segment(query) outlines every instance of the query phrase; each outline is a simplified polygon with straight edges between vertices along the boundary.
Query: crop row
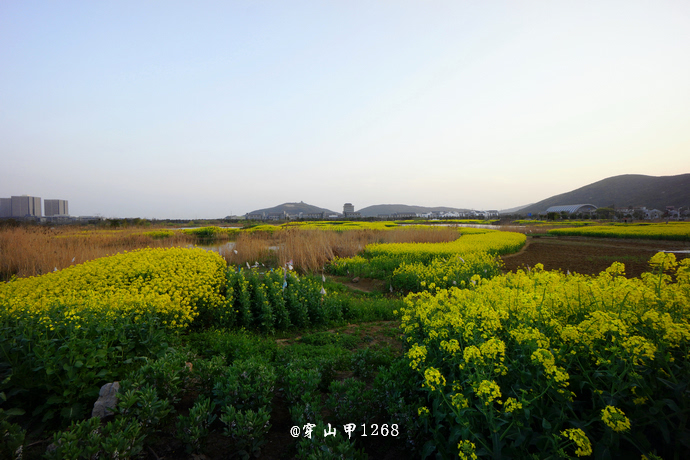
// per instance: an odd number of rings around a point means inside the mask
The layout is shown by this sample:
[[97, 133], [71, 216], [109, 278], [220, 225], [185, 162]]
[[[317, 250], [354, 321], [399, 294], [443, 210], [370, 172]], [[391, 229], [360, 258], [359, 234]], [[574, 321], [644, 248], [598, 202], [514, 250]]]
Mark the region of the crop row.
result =
[[218, 326], [250, 329], [270, 334], [277, 330], [284, 331], [294, 327], [302, 328], [340, 322], [343, 318], [343, 305], [335, 299], [326, 296], [326, 292], [318, 282], [309, 278], [300, 278], [292, 272], [284, 270], [272, 271], [261, 275], [254, 271], [241, 269], [237, 271], [229, 270], [227, 275], [228, 289], [232, 291], [232, 308], [228, 308], [216, 322]]

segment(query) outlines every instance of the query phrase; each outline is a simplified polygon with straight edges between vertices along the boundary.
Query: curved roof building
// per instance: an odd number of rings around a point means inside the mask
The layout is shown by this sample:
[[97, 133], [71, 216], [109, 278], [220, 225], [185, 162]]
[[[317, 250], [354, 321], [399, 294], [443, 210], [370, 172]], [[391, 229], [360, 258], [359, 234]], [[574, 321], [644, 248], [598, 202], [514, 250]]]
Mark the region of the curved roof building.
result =
[[549, 207], [546, 211], [547, 214], [552, 212], [559, 213], [566, 212], [570, 214], [587, 212], [587, 213], [595, 211], [597, 208], [597, 206], [590, 204], [578, 204], [574, 205], [567, 205], [555, 206]]

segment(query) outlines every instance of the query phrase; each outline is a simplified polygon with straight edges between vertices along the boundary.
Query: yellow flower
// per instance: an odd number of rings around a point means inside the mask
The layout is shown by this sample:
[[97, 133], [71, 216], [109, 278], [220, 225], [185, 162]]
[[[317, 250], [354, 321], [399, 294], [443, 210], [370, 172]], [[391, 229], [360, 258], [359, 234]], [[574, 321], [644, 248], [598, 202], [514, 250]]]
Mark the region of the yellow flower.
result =
[[463, 460], [475, 460], [478, 458], [475, 452], [475, 444], [466, 440], [462, 440], [458, 445], [459, 453], [459, 457]]
[[475, 393], [481, 398], [486, 400], [485, 404], [488, 405], [493, 401], [501, 396], [500, 386], [494, 381], [483, 380], [475, 390]]
[[451, 339], [450, 341], [445, 341], [445, 340], [440, 343], [440, 347], [441, 349], [446, 351], [451, 354], [455, 354], [456, 352], [460, 350], [459, 342], [455, 339]]
[[425, 346], [421, 346], [415, 343], [408, 352], [406, 356], [411, 359], [410, 365], [413, 369], [417, 369], [420, 363], [424, 362], [426, 358], [427, 351]]
[[451, 403], [456, 409], [460, 410], [466, 408], [468, 408], [468, 402], [467, 400], [462, 393], [456, 393], [451, 396]]
[[602, 410], [602, 421], [609, 427], [614, 431], [621, 432], [630, 430], [630, 421], [625, 415], [623, 411], [613, 406], [608, 406]]
[[429, 409], [425, 406], [418, 408], [418, 415], [421, 416], [425, 415], [429, 415], [430, 412]]
[[427, 386], [433, 391], [435, 391], [437, 387], [443, 387], [446, 385], [446, 381], [442, 374], [436, 369], [432, 367], [425, 370], [425, 381]]
[[568, 429], [561, 431], [561, 435], [569, 439], [575, 443], [577, 447], [574, 453], [578, 456], [588, 456], [592, 454], [592, 449], [591, 444], [585, 433], [581, 429], [577, 428], [578, 429]]
[[516, 410], [521, 409], [523, 408], [522, 403], [518, 401], [515, 399], [511, 397], [510, 397], [505, 401], [504, 408], [506, 413], [511, 413]]
[[483, 363], [481, 352], [476, 346], [472, 345], [473, 346], [466, 347], [463, 352], [463, 357], [465, 362], [468, 363], [473, 359]]

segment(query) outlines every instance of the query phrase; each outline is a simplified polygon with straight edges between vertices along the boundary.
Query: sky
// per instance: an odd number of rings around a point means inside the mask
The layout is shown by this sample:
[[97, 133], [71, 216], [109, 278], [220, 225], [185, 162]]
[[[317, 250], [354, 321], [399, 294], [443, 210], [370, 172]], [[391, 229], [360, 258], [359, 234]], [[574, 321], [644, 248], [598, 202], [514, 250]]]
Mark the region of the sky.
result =
[[27, 195], [69, 200], [69, 214], [153, 218], [219, 218], [298, 201], [340, 212], [347, 201], [358, 209], [377, 204], [400, 204], [478, 209], [505, 209], [528, 204], [619, 174], [672, 175], [690, 173], [690, 1], [463, 1], [459, 0], [197, 1], [4, 1], [0, 2], [0, 196]]

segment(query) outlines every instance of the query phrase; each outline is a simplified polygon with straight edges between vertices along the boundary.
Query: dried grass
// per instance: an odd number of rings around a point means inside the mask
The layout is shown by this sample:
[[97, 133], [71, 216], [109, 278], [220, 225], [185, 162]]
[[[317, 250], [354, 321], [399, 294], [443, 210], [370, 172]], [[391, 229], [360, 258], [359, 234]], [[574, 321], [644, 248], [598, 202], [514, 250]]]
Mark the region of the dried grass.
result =
[[271, 249], [274, 245], [274, 238], [270, 233], [264, 232], [254, 232], [250, 233], [240, 233], [235, 241], [234, 245], [226, 245], [220, 248], [219, 252], [229, 264], [241, 265], [247, 263], [252, 264], [256, 262], [266, 263], [270, 263], [271, 259], [275, 259], [275, 254]]
[[24, 277], [40, 275], [101, 257], [139, 248], [185, 246], [192, 244], [196, 241], [195, 237], [178, 232], [167, 238], [153, 238], [143, 233], [150, 229], [132, 228], [117, 230], [84, 230], [80, 227], [6, 227], [0, 228], [0, 279], [7, 280], [12, 276]]
[[433, 242], [446, 242], [456, 240], [459, 235], [457, 229], [447, 227], [441, 228], [403, 228], [387, 230], [358, 230], [338, 231], [314, 229], [287, 229], [272, 235], [260, 232], [240, 235], [233, 249], [221, 251], [228, 263], [238, 265], [259, 263], [284, 265], [291, 260], [296, 268], [303, 272], [321, 271], [325, 264], [335, 257], [351, 257], [362, 251], [367, 244], [374, 243]]
[[[148, 247], [168, 247], [193, 245], [198, 242], [195, 236], [179, 232], [165, 238], [155, 238], [145, 234], [151, 228], [101, 229], [85, 230], [81, 227], [25, 227], [0, 227], [0, 280], [7, 280], [12, 276], [24, 277], [40, 275], [87, 261], [125, 251]], [[337, 231], [313, 229], [289, 229], [273, 233], [263, 232], [240, 233], [234, 245], [223, 246], [218, 250], [228, 263], [238, 265], [261, 263], [268, 265], [282, 265], [292, 260], [294, 266], [303, 272], [313, 272], [319, 270], [334, 257], [353, 257], [369, 243], [432, 242], [443, 242], [455, 240], [458, 236], [457, 229], [447, 227], [439, 228], [403, 228], [387, 230], [359, 230]]]

